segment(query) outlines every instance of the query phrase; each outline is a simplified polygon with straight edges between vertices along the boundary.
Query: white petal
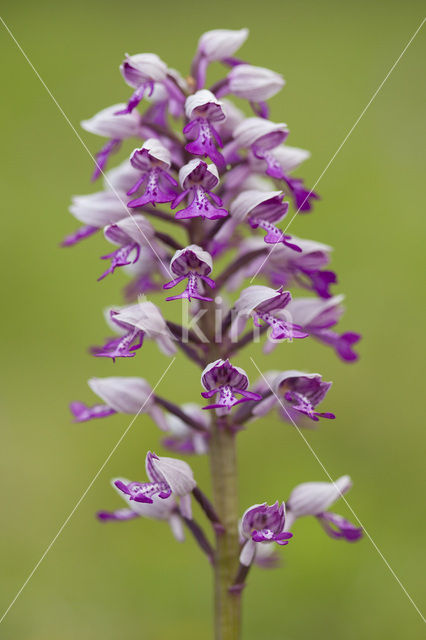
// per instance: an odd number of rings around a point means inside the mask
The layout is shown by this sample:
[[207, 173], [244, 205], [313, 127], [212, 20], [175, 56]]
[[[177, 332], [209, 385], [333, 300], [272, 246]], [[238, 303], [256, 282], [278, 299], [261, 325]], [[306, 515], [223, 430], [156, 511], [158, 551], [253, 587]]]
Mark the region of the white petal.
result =
[[242, 192], [235, 198], [230, 207], [231, 216], [239, 222], [245, 219], [247, 215], [263, 202], [282, 195], [283, 191], [271, 191], [247, 190]]
[[286, 145], [282, 145], [273, 150], [273, 155], [278, 161], [284, 172], [288, 173], [299, 167], [301, 163], [310, 158], [310, 152], [303, 149]]
[[251, 566], [256, 550], [256, 543], [250, 538], [245, 544], [242, 549], [239, 560], [242, 565], [247, 566]]
[[148, 382], [142, 378], [136, 377], [108, 377], [106, 378], [93, 378], [89, 379], [88, 383], [93, 392], [97, 395], [109, 406], [119, 413], [136, 414], [139, 412], [145, 413], [150, 409], [153, 403], [152, 390]]
[[[219, 101], [213, 93], [206, 89], [202, 89], [191, 95], [186, 99], [185, 106], [185, 113], [188, 119], [191, 120], [200, 116], [205, 117], [213, 121], [223, 121], [226, 117], [221, 101]], [[208, 109], [205, 113], [202, 108], [207, 105], [209, 105]]]
[[110, 138], [123, 139], [139, 135], [141, 126], [141, 119], [140, 115], [137, 111], [127, 114], [115, 115], [117, 111], [125, 109], [126, 104], [117, 104], [106, 108], [96, 114], [91, 118], [81, 122], [82, 128], [91, 133]]
[[103, 191], [95, 193], [73, 197], [69, 210], [74, 217], [85, 224], [102, 228], [107, 225], [115, 223], [125, 217], [128, 211], [125, 200], [123, 201], [120, 196], [108, 191]]
[[200, 37], [198, 45], [198, 51], [206, 57], [210, 61], [222, 60], [231, 56], [240, 48], [247, 38], [250, 31], [246, 28], [239, 30], [217, 29], [206, 32]]
[[296, 518], [308, 515], [316, 515], [326, 510], [352, 487], [352, 483], [349, 476], [341, 476], [335, 483], [323, 482], [310, 482], [301, 484], [293, 489], [287, 502], [289, 510], [293, 513]]
[[166, 457], [152, 457], [152, 464], [154, 468], [164, 479], [176, 495], [183, 496], [191, 492], [195, 488], [196, 484], [193, 474], [193, 471], [187, 463], [178, 459]]
[[285, 138], [288, 133], [288, 129], [286, 123], [274, 123], [265, 119], [256, 117], [252, 117], [246, 119], [237, 126], [234, 133], [234, 137], [235, 141], [239, 147], [249, 147], [263, 138], [272, 134], [282, 134], [282, 136], [274, 136], [273, 139], [276, 143], [271, 148], [280, 144]]
[[163, 168], [169, 168], [171, 165], [171, 156], [170, 152], [158, 139], [154, 138], [148, 138], [142, 146], [142, 149], [146, 149], [152, 157], [159, 161], [163, 166]]
[[279, 292], [276, 290], [263, 285], [252, 285], [242, 290], [240, 296], [236, 302], [235, 307], [239, 314], [248, 316], [262, 303], [277, 296]]
[[[126, 217], [124, 217], [115, 224], [114, 229], [114, 234], [111, 233], [111, 228], [107, 227], [103, 230], [108, 232], [107, 239], [114, 244], [120, 245], [124, 243], [137, 242], [140, 246], [153, 245], [157, 250], [157, 243], [154, 244], [154, 236], [155, 232], [153, 227], [149, 221], [141, 214], [130, 214]], [[114, 239], [113, 235], [117, 235], [116, 239]]]
[[169, 522], [173, 535], [178, 542], [183, 542], [185, 538], [183, 525], [180, 516], [176, 513], [172, 513], [169, 518]]
[[179, 507], [180, 505], [180, 511], [183, 517], [190, 519], [192, 519], [192, 514], [191, 495], [187, 494], [181, 497]]
[[157, 82], [161, 82], [165, 80], [167, 73], [167, 66], [158, 55], [151, 53], [144, 53], [142, 54], [138, 54], [132, 55], [126, 54], [126, 61], [139, 72], [146, 81], [153, 80]]
[[246, 64], [242, 64], [234, 67], [228, 75], [228, 82], [230, 92], [237, 96], [254, 102], [265, 101], [280, 91], [285, 82], [281, 75], [271, 70]]

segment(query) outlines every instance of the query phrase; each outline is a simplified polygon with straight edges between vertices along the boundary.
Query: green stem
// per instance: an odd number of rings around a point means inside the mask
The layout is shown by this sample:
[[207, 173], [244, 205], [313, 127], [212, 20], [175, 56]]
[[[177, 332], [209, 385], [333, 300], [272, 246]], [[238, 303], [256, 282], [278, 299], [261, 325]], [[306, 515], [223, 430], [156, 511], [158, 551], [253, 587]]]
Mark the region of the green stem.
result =
[[[214, 589], [215, 607], [214, 612], [215, 640], [239, 640], [241, 636], [241, 593], [233, 593], [229, 590], [234, 581], [238, 568], [240, 547], [239, 543], [238, 524], [239, 507], [238, 502], [236, 449], [235, 434], [229, 427], [227, 418], [221, 418], [212, 413], [212, 425], [209, 449], [213, 494], [213, 506], [225, 531], [217, 530], [214, 560]], [[213, 303], [202, 303], [207, 312], [202, 319], [204, 333], [210, 339], [206, 361], [212, 362], [221, 357], [221, 345], [215, 343], [215, 312]], [[191, 219], [190, 224], [190, 235], [192, 242], [203, 244], [204, 232], [200, 219]]]
[[210, 448], [211, 471], [213, 487], [214, 505], [225, 531], [217, 536], [217, 544], [215, 556], [214, 576], [215, 580], [215, 640], [236, 640], [240, 639], [241, 623], [241, 594], [228, 592], [237, 572], [239, 551], [238, 518], [237, 473], [235, 435], [218, 419], [213, 426]]

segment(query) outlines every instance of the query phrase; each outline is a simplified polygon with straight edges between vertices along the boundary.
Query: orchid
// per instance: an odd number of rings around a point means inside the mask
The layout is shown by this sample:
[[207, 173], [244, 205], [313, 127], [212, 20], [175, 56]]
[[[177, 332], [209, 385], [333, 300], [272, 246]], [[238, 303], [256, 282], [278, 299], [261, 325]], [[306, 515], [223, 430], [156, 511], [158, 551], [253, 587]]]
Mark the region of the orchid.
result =
[[132, 154], [130, 160], [132, 166], [136, 169], [142, 171], [141, 177], [137, 181], [127, 192], [129, 196], [137, 192], [144, 183], [146, 183], [145, 191], [143, 195], [129, 202], [128, 206], [132, 208], [141, 207], [147, 204], [165, 203], [174, 201], [176, 194], [170, 186], [177, 187], [177, 181], [167, 172], [171, 165], [171, 155], [168, 149], [163, 146], [156, 138], [146, 140], [140, 149], [136, 149]]
[[128, 504], [128, 508], [121, 508], [114, 511], [99, 511], [97, 514], [98, 519], [104, 522], [111, 521], [125, 521], [141, 517], [149, 518], [161, 521], [166, 520], [169, 524], [175, 539], [181, 542], [184, 540], [184, 533], [181, 515], [180, 515], [176, 501], [172, 495], [166, 498], [161, 498], [157, 495], [153, 494], [150, 502], [143, 502], [132, 500], [131, 494], [122, 491], [121, 487], [127, 487], [132, 483], [125, 478], [115, 478], [111, 483], [113, 487]]
[[293, 535], [285, 530], [286, 517], [285, 516], [285, 504], [276, 503], [270, 506], [266, 503], [252, 506], [243, 514], [240, 528], [243, 538], [247, 539], [243, 546], [240, 556], [241, 565], [250, 566], [255, 556], [258, 544], [261, 544], [274, 542], [281, 546], [286, 546]]
[[310, 482], [299, 485], [293, 489], [287, 502], [288, 511], [287, 528], [293, 525], [294, 521], [299, 518], [308, 515], [315, 516], [329, 536], [336, 539], [342, 538], [350, 542], [356, 541], [362, 537], [362, 529], [357, 527], [341, 516], [327, 511], [332, 505], [352, 487], [352, 482], [349, 476], [343, 476], [334, 482]]
[[[298, 348], [285, 344], [303, 338], [307, 345], [313, 339], [330, 346], [345, 363], [357, 360], [358, 332], [339, 332], [343, 295], [333, 295], [338, 276], [330, 269], [332, 247], [325, 243], [287, 234], [287, 226], [298, 224], [297, 213], [310, 213], [319, 196], [293, 174], [309, 157], [309, 151], [287, 144], [291, 129], [283, 122], [270, 120], [268, 101], [285, 86], [283, 75], [234, 56], [248, 38], [248, 30], [215, 29], [200, 36], [189, 76], [183, 76], [153, 53], [126, 55], [119, 72], [132, 91], [127, 103], [114, 104], [81, 123], [85, 130], [108, 140], [96, 155], [95, 179], [102, 175], [104, 184], [96, 193], [74, 196], [69, 210], [82, 226], [63, 239], [62, 246], [71, 247], [103, 230], [105, 240], [115, 247], [101, 258], [110, 262], [98, 281], [119, 270], [130, 280], [124, 290], [125, 303], [109, 306], [103, 315], [112, 333], [101, 346], [91, 347], [95, 367], [126, 367], [137, 354], [134, 366], [146, 366], [147, 342], [153, 340], [170, 367], [182, 354], [200, 371], [200, 384], [194, 389], [185, 384], [189, 398], [166, 398], [153, 381], [140, 377], [92, 377], [87, 383], [98, 400], [92, 404], [74, 400], [69, 407], [76, 424], [116, 415], [142, 424], [151, 419], [161, 432], [160, 444], [178, 458], [148, 452], [145, 461], [146, 479], [117, 477], [111, 483], [127, 506], [96, 514], [101, 522], [150, 519], [168, 523], [176, 540], [184, 541], [184, 526], [213, 567], [215, 586], [215, 640], [240, 639], [240, 603], [251, 567], [274, 568], [285, 553], [290, 566], [292, 549], [299, 542], [290, 530], [302, 516], [315, 516], [330, 537], [355, 541], [362, 537], [362, 530], [328, 508], [353, 485], [347, 475], [334, 482], [300, 483], [284, 503], [284, 480], [275, 489], [279, 500], [269, 505], [259, 491], [240, 519], [237, 495], [236, 443], [245, 430], [277, 408], [281, 418], [297, 427], [324, 425], [336, 416], [327, 410], [331, 383], [320, 374], [294, 369], [265, 372], [251, 385], [247, 371], [240, 366], [242, 350], [262, 340], [265, 354], [278, 346], [285, 367]], [[210, 459], [213, 498], [204, 493], [183, 456], [195, 454], [194, 465], [205, 455]], [[225, 67], [220, 79], [211, 86], [205, 82], [212, 65]], [[105, 172], [112, 155], [120, 146], [127, 159]], [[193, 517], [192, 502], [197, 501], [211, 534]], [[251, 112], [235, 105], [232, 98], [248, 101]], [[252, 463], [253, 474], [262, 477], [259, 460]], [[178, 324], [176, 313], [188, 314]], [[166, 292], [177, 287], [177, 294], [168, 297]], [[207, 405], [196, 404], [200, 393]]]

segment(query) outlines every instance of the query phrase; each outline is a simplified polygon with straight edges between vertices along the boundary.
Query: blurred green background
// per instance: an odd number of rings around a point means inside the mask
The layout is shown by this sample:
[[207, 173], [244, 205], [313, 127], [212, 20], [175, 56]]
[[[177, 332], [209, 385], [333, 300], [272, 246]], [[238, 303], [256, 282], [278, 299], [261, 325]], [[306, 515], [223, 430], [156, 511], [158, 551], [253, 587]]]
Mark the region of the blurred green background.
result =
[[[113, 363], [88, 356], [86, 346], [98, 343], [107, 333], [102, 316], [103, 307], [120, 302], [121, 273], [97, 284], [101, 266], [98, 258], [108, 247], [100, 236], [69, 250], [59, 250], [58, 241], [77, 226], [67, 211], [71, 194], [90, 192], [91, 160], [4, 28], [1, 33], [2, 81], [1, 117], [3, 222], [1, 235], [3, 267], [2, 359], [1, 538], [0, 614], [8, 605], [129, 423], [125, 415], [75, 426], [66, 407], [71, 399], [94, 400], [85, 380], [94, 375], [141, 375], [156, 383], [168, 361], [150, 344], [132, 361]], [[336, 382], [325, 406], [339, 418], [307, 433], [307, 439], [333, 477], [350, 472], [356, 484], [347, 499], [414, 600], [421, 608], [424, 559], [424, 494], [421, 483], [424, 460], [423, 312], [422, 281], [424, 233], [422, 153], [424, 149], [424, 73], [425, 35], [421, 31], [317, 187], [322, 197], [313, 214], [295, 220], [292, 233], [333, 244], [340, 291], [347, 293], [347, 311], [342, 327], [364, 333], [359, 364], [341, 364], [330, 350], [310, 340], [282, 346], [267, 359], [257, 346], [252, 354], [262, 368], [296, 368], [317, 371]], [[423, 18], [421, 2], [180, 2], [9, 2], [3, 2], [4, 19], [74, 125], [105, 106], [128, 99], [129, 93], [117, 70], [124, 53], [153, 51], [186, 74], [199, 35], [210, 28], [249, 26], [252, 35], [240, 53], [244, 58], [283, 73], [288, 85], [272, 102], [272, 118], [290, 124], [290, 144], [311, 149], [312, 157], [301, 172], [312, 186]], [[123, 506], [107, 484], [115, 474], [142, 479], [144, 454], [150, 448], [160, 452], [158, 430], [147, 417], [139, 417], [0, 627], [0, 637], [10, 640], [211, 638], [211, 580], [209, 568], [191, 539], [179, 546], [165, 526], [147, 520], [101, 526], [93, 516], [97, 509]], [[350, 545], [327, 538], [314, 520], [299, 522], [293, 543], [281, 552], [286, 564], [277, 571], [252, 570], [244, 604], [245, 640], [327, 638], [420, 638], [423, 629], [420, 617], [369, 540]], [[255, 502], [285, 498], [296, 483], [327, 478], [297, 432], [273, 416], [252, 425], [239, 439], [241, 509]], [[173, 400], [192, 401], [199, 399], [199, 371], [180, 356], [158, 389]], [[209, 489], [206, 459], [192, 460], [199, 483]], [[253, 381], [257, 376], [246, 351], [239, 360]], [[82, 132], [92, 151], [99, 149], [99, 140]], [[351, 517], [343, 503], [336, 511]]]

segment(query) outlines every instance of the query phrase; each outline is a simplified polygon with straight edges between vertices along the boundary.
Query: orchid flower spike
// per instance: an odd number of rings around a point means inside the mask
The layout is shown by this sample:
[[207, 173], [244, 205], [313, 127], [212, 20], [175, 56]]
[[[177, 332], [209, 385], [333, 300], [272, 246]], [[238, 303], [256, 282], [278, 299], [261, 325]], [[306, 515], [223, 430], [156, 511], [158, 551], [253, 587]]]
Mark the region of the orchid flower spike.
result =
[[[108, 142], [96, 155], [96, 164], [92, 179], [95, 180], [103, 173], [110, 155], [119, 149], [122, 140], [134, 137], [140, 137], [142, 133], [142, 124], [140, 114], [136, 112], [132, 113], [128, 113], [124, 111], [125, 104], [117, 104], [102, 110], [89, 119], [81, 122], [82, 128], [91, 133], [109, 138]], [[124, 115], [116, 116], [117, 111], [121, 111]]]
[[207, 68], [209, 63], [216, 61], [226, 62], [231, 61], [234, 53], [240, 48], [247, 38], [249, 33], [248, 29], [243, 28], [239, 30], [218, 29], [206, 32], [200, 37], [196, 55], [192, 64], [192, 74], [196, 81], [197, 89], [204, 86]]
[[162, 410], [156, 403], [152, 388], [146, 380], [138, 377], [109, 377], [105, 378], [92, 378], [87, 382], [92, 391], [102, 399], [104, 403], [89, 407], [79, 401], [71, 403], [70, 408], [76, 422], [84, 422], [96, 418], [101, 418], [118, 413], [122, 413], [131, 415], [148, 414], [162, 430], [166, 431], [167, 427]]
[[166, 355], [170, 356], [177, 352], [173, 336], [168, 328], [161, 312], [156, 305], [149, 301], [141, 301], [136, 304], [118, 309], [108, 309], [106, 313], [106, 319], [109, 325], [115, 332], [119, 333], [121, 337], [109, 339], [103, 347], [94, 347], [91, 352], [98, 357], [111, 357], [114, 362], [116, 357], [133, 357], [136, 350], [141, 348], [145, 337], [155, 340], [160, 350]]
[[[219, 359], [214, 362], [209, 364], [202, 373], [201, 378], [201, 382], [206, 391], [201, 393], [202, 397], [209, 399], [218, 394], [217, 402], [202, 408], [205, 409], [225, 409], [229, 411], [232, 407], [243, 402], [252, 401], [259, 401], [263, 398], [258, 394], [247, 390], [249, 381], [245, 371], [237, 366], [232, 365], [228, 359], [224, 360]], [[241, 399], [236, 399], [236, 394], [241, 395]]]
[[135, 89], [126, 107], [116, 111], [116, 115], [131, 113], [136, 106], [140, 103], [146, 93], [152, 95], [154, 88], [154, 83], [159, 82], [165, 82], [167, 75], [167, 66], [156, 54], [150, 53], [131, 55], [127, 54], [124, 61], [120, 67], [120, 71], [126, 83], [130, 86]]
[[277, 501], [272, 506], [266, 503], [254, 505], [246, 510], [242, 518], [240, 529], [242, 536], [246, 541], [241, 552], [240, 559], [240, 563], [245, 566], [250, 566], [254, 559], [256, 554], [258, 545], [268, 543], [274, 542], [281, 546], [287, 545], [292, 536], [291, 532], [285, 531], [286, 518], [285, 509], [285, 504]]
[[[235, 332], [239, 333], [244, 327], [248, 317], [252, 316], [255, 326], [261, 327], [261, 320], [272, 328], [269, 337], [270, 340], [289, 340], [301, 338], [306, 338], [309, 334], [304, 331], [300, 326], [292, 322], [291, 314], [286, 314], [284, 310], [291, 300], [291, 294], [281, 288], [277, 290], [261, 285], [253, 285], [243, 289], [239, 298], [235, 304], [237, 315], [231, 330], [231, 335]], [[276, 316], [278, 311], [282, 312], [282, 316]]]
[[199, 292], [200, 280], [205, 283], [211, 288], [215, 287], [214, 281], [208, 277], [213, 268], [212, 258], [210, 254], [197, 245], [190, 245], [184, 249], [177, 251], [173, 257], [170, 264], [170, 269], [177, 277], [163, 286], [164, 289], [169, 289], [174, 287], [182, 281], [188, 279], [187, 287], [183, 293], [165, 299], [168, 301], [180, 299], [212, 301], [212, 298], [204, 296]]
[[215, 194], [211, 191], [219, 184], [219, 178], [217, 168], [213, 163], [209, 165], [203, 161], [197, 159], [193, 159], [179, 170], [179, 179], [183, 192], [176, 197], [171, 206], [173, 210], [188, 196], [189, 203], [187, 207], [181, 210], [176, 213], [176, 219], [182, 219], [198, 217], [206, 218], [212, 220], [225, 217], [229, 214], [226, 209], [220, 208], [222, 205], [222, 200]]
[[185, 149], [192, 154], [210, 158], [212, 162], [221, 168], [225, 168], [225, 162], [222, 154], [217, 151], [216, 145], [222, 148], [223, 144], [218, 132], [215, 128], [213, 123], [224, 121], [226, 117], [224, 109], [220, 101], [210, 91], [203, 89], [190, 96], [186, 99], [185, 108], [186, 115], [189, 121], [183, 130], [184, 134], [194, 141], [186, 144]]
[[137, 192], [144, 184], [144, 191], [142, 195], [128, 203], [129, 208], [143, 207], [148, 204], [164, 203], [171, 202], [176, 198], [176, 192], [170, 186], [177, 188], [178, 184], [168, 171], [171, 165], [171, 157], [170, 152], [161, 142], [154, 138], [148, 138], [140, 149], [135, 149], [130, 158], [131, 165], [136, 169], [142, 172], [139, 179], [127, 192], [129, 196]]
[[253, 414], [259, 416], [265, 415], [273, 405], [279, 404], [282, 410], [282, 415], [291, 421], [294, 415], [300, 414], [305, 415], [316, 422], [321, 418], [335, 419], [335, 414], [327, 412], [317, 412], [316, 407], [324, 398], [331, 387], [333, 383], [323, 381], [321, 375], [317, 373], [306, 373], [294, 370], [291, 370], [279, 373], [272, 373], [268, 375], [273, 393], [259, 405], [253, 409]]
[[344, 539], [350, 543], [358, 540], [363, 536], [362, 528], [357, 527], [341, 516], [327, 511], [332, 505], [352, 487], [352, 482], [350, 477], [346, 475], [339, 478], [334, 482], [309, 482], [298, 485], [293, 489], [287, 502], [288, 514], [286, 529], [290, 528], [295, 520], [301, 517], [308, 516], [316, 517], [328, 535], [336, 539]]
[[125, 521], [141, 517], [168, 522], [175, 538], [181, 543], [184, 539], [184, 533], [182, 521], [176, 501], [172, 495], [167, 498], [161, 498], [157, 495], [153, 494], [151, 498], [151, 502], [140, 502], [133, 500], [130, 495], [117, 487], [127, 486], [132, 483], [125, 478], [116, 478], [112, 481], [112, 485], [115, 490], [127, 503], [128, 507], [112, 511], [99, 511], [97, 514], [98, 519], [103, 522], [112, 521]]
[[183, 516], [192, 519], [191, 500], [191, 492], [196, 486], [192, 470], [186, 462], [178, 459], [166, 457], [160, 457], [153, 453], [148, 452], [146, 458], [145, 465], [146, 471], [149, 481], [144, 483], [136, 482], [124, 483], [120, 481], [115, 481], [115, 486], [121, 491], [128, 496], [130, 501], [148, 504], [152, 504], [154, 495], [161, 499], [167, 499], [172, 495], [180, 498], [180, 510]]

